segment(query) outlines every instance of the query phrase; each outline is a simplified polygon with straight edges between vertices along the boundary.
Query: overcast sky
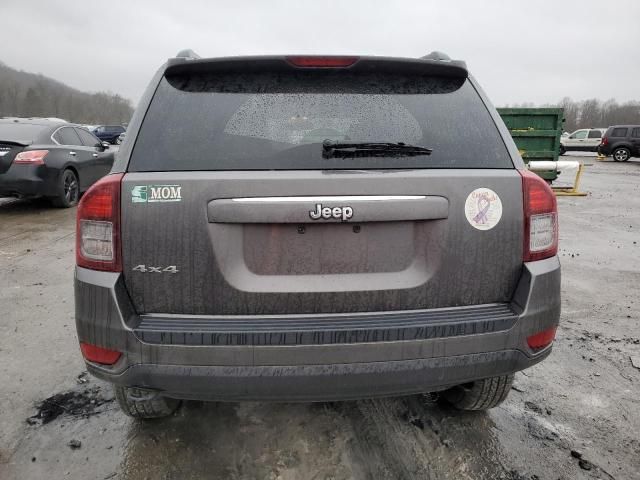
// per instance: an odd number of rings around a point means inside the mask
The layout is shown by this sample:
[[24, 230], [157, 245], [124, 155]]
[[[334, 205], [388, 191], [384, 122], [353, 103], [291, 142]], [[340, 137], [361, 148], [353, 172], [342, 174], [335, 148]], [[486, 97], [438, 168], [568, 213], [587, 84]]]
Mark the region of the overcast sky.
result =
[[137, 101], [157, 67], [183, 48], [192, 48], [202, 56], [299, 53], [362, 54], [419, 57], [433, 50], [442, 50], [457, 59], [463, 59], [497, 106], [531, 101], [537, 104], [557, 101], [566, 95], [578, 100], [591, 98], [640, 101], [640, 1], [537, 0], [532, 2], [510, 1], [464, 1], [396, 0], [328, 1], [314, 0], [217, 1], [111, 0], [107, 1], [75, 0], [0, 0], [1, 33], [0, 60], [12, 67], [46, 75], [85, 91], [111, 91]]

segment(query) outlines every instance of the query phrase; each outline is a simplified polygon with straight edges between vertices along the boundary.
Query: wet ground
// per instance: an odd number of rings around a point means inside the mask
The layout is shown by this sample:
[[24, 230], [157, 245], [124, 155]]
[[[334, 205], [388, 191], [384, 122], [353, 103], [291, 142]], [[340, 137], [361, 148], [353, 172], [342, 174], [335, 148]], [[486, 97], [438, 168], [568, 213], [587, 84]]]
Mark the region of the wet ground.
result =
[[432, 398], [418, 397], [321, 404], [281, 404], [259, 403], [209, 404], [188, 401], [172, 418], [141, 423], [119, 413], [109, 386], [86, 375], [77, 344], [73, 319], [74, 211], [50, 208], [45, 202], [0, 200], [0, 479], [78, 478], [105, 479], [179, 479], [202, 478], [258, 479], [519, 479], [640, 479], [640, 369], [634, 367], [630, 357], [640, 357], [640, 159], [623, 164], [595, 161], [595, 157], [577, 157], [587, 165], [581, 186], [590, 196], [559, 198], [563, 276], [563, 313], [553, 354], [546, 361], [516, 376], [515, 386], [505, 404], [487, 413], [461, 413], [437, 404]]

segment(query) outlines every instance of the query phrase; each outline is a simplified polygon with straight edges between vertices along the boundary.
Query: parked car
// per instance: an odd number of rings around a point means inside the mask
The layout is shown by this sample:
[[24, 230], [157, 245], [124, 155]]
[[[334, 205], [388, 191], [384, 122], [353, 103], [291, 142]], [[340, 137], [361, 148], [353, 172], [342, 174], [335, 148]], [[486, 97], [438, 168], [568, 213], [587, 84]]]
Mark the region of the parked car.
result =
[[606, 130], [605, 128], [591, 128], [589, 129], [579, 129], [567, 136], [562, 136], [560, 140], [560, 155], [564, 155], [568, 151], [577, 151], [596, 152], [603, 136]]
[[601, 155], [607, 156], [611, 155], [615, 161], [626, 161], [633, 157], [640, 157], [640, 125], [618, 125], [609, 127], [603, 137], [598, 150]]
[[118, 125], [102, 125], [96, 127], [93, 132], [100, 140], [108, 142], [112, 144], [116, 144], [117, 139], [121, 133], [126, 131], [125, 127]]
[[72, 124], [42, 119], [16, 119], [8, 120], [0, 119], [0, 196], [12, 196], [25, 198], [48, 197], [54, 205], [61, 207], [70, 207], [77, 203], [81, 194], [98, 180], [109, 172], [113, 163], [113, 154], [107, 151], [108, 143], [103, 144], [98, 138], [84, 129]]
[[509, 395], [515, 372], [533, 366], [549, 355], [561, 312], [556, 197], [543, 179], [528, 171], [498, 114], [463, 63], [436, 52], [420, 59], [376, 57], [250, 57], [199, 59], [185, 51], [161, 67], [145, 93], [126, 134], [131, 137], [120, 150], [111, 173], [87, 191], [78, 208], [77, 261], [75, 280], [76, 327], [82, 353], [91, 374], [114, 384], [119, 406], [129, 415], [145, 419], [173, 413], [181, 399], [224, 400], [338, 400], [443, 391], [443, 396], [459, 409], [482, 410], [496, 406]]

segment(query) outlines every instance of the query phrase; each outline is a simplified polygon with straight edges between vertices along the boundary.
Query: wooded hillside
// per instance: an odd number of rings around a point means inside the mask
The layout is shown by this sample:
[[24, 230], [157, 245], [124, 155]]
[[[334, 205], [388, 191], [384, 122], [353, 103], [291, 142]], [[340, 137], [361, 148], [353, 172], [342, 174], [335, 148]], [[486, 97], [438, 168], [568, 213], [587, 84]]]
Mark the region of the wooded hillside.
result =
[[45, 76], [16, 70], [0, 62], [0, 116], [39, 117], [58, 117], [75, 123], [86, 124], [117, 124], [128, 123], [132, 115], [133, 111], [130, 101], [116, 94], [103, 92], [97, 93], [88, 93], [77, 90]]

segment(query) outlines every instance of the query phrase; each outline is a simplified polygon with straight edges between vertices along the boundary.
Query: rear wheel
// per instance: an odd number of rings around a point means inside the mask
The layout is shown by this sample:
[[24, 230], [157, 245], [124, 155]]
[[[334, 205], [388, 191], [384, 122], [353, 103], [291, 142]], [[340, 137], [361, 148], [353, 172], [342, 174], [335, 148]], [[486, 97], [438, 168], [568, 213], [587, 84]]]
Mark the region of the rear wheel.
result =
[[65, 169], [58, 180], [58, 194], [54, 197], [51, 200], [54, 206], [63, 208], [67, 208], [77, 205], [80, 195], [80, 191], [78, 178], [74, 171], [70, 169]]
[[631, 155], [629, 149], [621, 147], [622, 148], [616, 148], [612, 153], [614, 160], [619, 162], [628, 161]]
[[562, 155], [560, 156], [565, 155], [566, 151], [565, 147], [561, 145], [560, 147], [559, 154]]
[[493, 377], [457, 386], [443, 392], [442, 396], [445, 400], [456, 408], [462, 410], [487, 410], [495, 407], [503, 402], [510, 392], [514, 378], [514, 374], [503, 376]]
[[137, 388], [117, 386], [114, 385], [115, 395], [118, 403], [122, 411], [129, 416], [136, 418], [143, 419], [159, 418], [168, 416], [175, 412], [181, 403], [180, 400], [173, 399], [161, 396], [155, 392]]

